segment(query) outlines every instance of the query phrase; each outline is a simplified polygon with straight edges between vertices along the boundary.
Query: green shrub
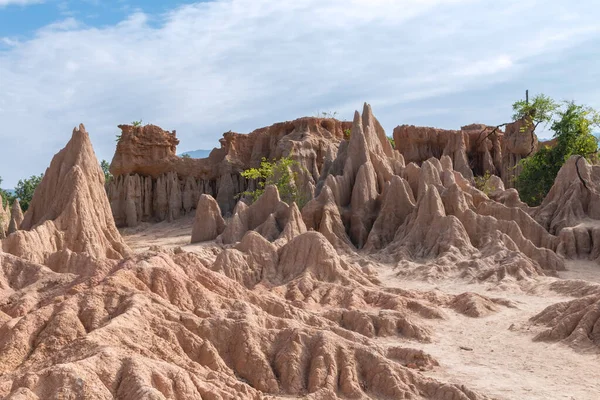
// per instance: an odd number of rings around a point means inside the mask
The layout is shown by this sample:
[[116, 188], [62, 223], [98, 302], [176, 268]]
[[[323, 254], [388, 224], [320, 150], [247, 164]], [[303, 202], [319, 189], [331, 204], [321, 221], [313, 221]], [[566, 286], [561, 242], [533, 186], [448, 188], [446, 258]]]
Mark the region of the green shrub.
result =
[[488, 182], [491, 177], [490, 171], [486, 171], [483, 176], [476, 176], [474, 177], [475, 185], [476, 188], [484, 193], [489, 196], [489, 195], [492, 191], [496, 189], [496, 188], [488, 186], [487, 184]]
[[28, 209], [31, 201], [33, 197], [35, 191], [37, 187], [43, 178], [44, 174], [43, 173], [38, 176], [34, 175], [29, 178], [20, 180], [15, 188], [15, 197], [19, 199], [20, 205], [24, 213]]
[[300, 164], [289, 156], [283, 157], [276, 161], [269, 161], [263, 157], [259, 168], [251, 168], [244, 171], [240, 174], [245, 178], [257, 181], [257, 189], [253, 191], [246, 191], [237, 196], [247, 196], [251, 197], [253, 202], [257, 200], [264, 192], [267, 185], [275, 185], [279, 192], [281, 199], [289, 204], [296, 203], [300, 209], [308, 199], [297, 188], [296, 183], [298, 175], [295, 170], [301, 168]]
[[514, 182], [522, 200], [532, 207], [540, 204], [550, 190], [561, 167], [572, 155], [580, 155], [592, 162], [597, 159], [598, 145], [598, 140], [592, 133], [592, 127], [600, 125], [600, 116], [594, 109], [584, 106], [578, 105], [573, 102], [564, 102], [564, 109], [558, 111], [558, 119], [553, 123], [551, 128], [557, 141], [553, 148], [547, 147], [542, 148], [532, 156], [525, 158], [519, 162], [523, 169]]
[[106, 160], [102, 160], [100, 163], [100, 165], [104, 174], [105, 178], [105, 183], [107, 183], [111, 181], [113, 176], [112, 175], [109, 170], [110, 166], [110, 165]]
[[395, 146], [395, 141], [392, 136], [387, 136], [387, 138], [391, 145], [393, 149], [397, 148]]

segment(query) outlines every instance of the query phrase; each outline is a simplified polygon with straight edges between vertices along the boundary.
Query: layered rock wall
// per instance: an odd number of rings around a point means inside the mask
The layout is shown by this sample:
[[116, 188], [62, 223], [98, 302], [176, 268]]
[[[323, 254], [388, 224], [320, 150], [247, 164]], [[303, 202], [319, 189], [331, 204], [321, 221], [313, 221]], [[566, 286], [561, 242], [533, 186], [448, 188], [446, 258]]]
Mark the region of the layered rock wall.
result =
[[293, 121], [280, 123], [257, 130], [247, 135], [228, 132], [223, 135], [220, 148], [214, 149], [206, 159], [181, 158], [175, 155], [178, 142], [175, 131], [170, 132], [153, 125], [135, 127], [127, 125], [119, 126], [123, 131], [110, 167], [114, 179], [106, 186], [116, 224], [120, 226], [134, 226], [141, 221], [158, 221], [175, 219], [194, 210], [201, 195], [206, 194], [216, 198], [223, 215], [231, 215], [237, 201], [236, 195], [244, 191], [255, 189], [256, 182], [246, 180], [239, 173], [246, 169], [259, 166], [261, 158], [273, 159], [288, 156], [299, 162], [299, 183], [310, 197], [314, 192], [316, 183], [326, 163], [334, 159], [343, 136], [343, 131], [350, 128], [350, 124], [331, 119], [303, 118]]
[[395, 128], [393, 134], [396, 146], [407, 163], [413, 162], [419, 165], [430, 158], [435, 158], [439, 159], [443, 156], [449, 156], [453, 163], [454, 169], [462, 174], [465, 178], [470, 179], [474, 176], [481, 176], [488, 172], [501, 178], [507, 188], [514, 187], [514, 177], [521, 172], [518, 164], [520, 160], [538, 150], [538, 139], [531, 127], [522, 130], [524, 122], [518, 121], [506, 125], [505, 133], [499, 128], [478, 124], [464, 126], [459, 130], [446, 130], [434, 128], [403, 125]]

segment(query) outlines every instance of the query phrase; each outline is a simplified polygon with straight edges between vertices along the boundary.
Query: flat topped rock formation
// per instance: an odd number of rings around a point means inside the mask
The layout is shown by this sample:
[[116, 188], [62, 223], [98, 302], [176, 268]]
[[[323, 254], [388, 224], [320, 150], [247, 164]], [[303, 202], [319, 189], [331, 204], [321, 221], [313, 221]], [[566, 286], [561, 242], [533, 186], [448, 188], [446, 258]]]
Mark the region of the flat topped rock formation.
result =
[[207, 159], [183, 158], [176, 156], [176, 147], [179, 142], [175, 132], [165, 131], [154, 125], [139, 126], [121, 125], [122, 133], [111, 166], [111, 173], [115, 176], [108, 185], [108, 193], [115, 221], [118, 226], [135, 226], [142, 221], [153, 221], [172, 220], [194, 211], [201, 194], [208, 194], [216, 199], [223, 214], [228, 216], [232, 213], [236, 203], [235, 195], [255, 187], [256, 182], [249, 182], [240, 175], [241, 171], [253, 167], [258, 167], [262, 158], [272, 159], [288, 156], [299, 162], [304, 189], [310, 194], [314, 189], [314, 184], [321, 174], [325, 160], [334, 158], [338, 147], [344, 136], [343, 130], [350, 128], [350, 124], [331, 119], [313, 118], [303, 118], [293, 121], [280, 123], [256, 130], [247, 135], [230, 132], [224, 133], [220, 147], [213, 150]]
[[428, 127], [418, 127], [406, 125], [402, 125], [395, 128], [393, 134], [397, 149], [404, 157], [407, 163], [413, 162], [418, 165], [431, 158], [441, 159], [442, 156], [449, 156], [455, 169], [468, 179], [472, 179], [474, 175], [482, 176], [486, 173], [500, 177], [507, 188], [513, 187], [514, 177], [520, 173], [519, 161], [537, 151], [539, 147], [538, 139], [533, 130], [533, 126], [529, 126], [522, 130], [525, 121], [517, 121], [505, 125], [504, 132], [501, 128], [478, 124], [465, 125], [459, 130], [447, 130]]

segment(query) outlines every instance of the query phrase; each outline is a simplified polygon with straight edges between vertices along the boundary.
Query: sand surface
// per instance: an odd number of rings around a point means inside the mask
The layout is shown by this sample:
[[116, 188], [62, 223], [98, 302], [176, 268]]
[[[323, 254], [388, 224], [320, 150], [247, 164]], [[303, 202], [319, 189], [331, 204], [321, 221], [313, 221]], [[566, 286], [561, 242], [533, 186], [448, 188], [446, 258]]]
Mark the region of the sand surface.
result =
[[[433, 341], [429, 343], [402, 340], [398, 338], [377, 339], [383, 345], [400, 345], [421, 349], [439, 361], [440, 366], [423, 374], [445, 382], [468, 384], [470, 388], [497, 399], [516, 400], [530, 399], [537, 400], [557, 399], [580, 400], [600, 400], [600, 354], [578, 352], [563, 344], [533, 342], [533, 338], [542, 328], [529, 324], [529, 319], [551, 304], [574, 299], [546, 289], [556, 278], [541, 278], [522, 287], [498, 287], [491, 284], [475, 284], [449, 280], [434, 282], [415, 281], [397, 277], [392, 265], [376, 264], [382, 283], [387, 286], [406, 289], [435, 290], [449, 294], [473, 292], [491, 297], [508, 299], [516, 304], [516, 308], [501, 307], [500, 311], [485, 317], [471, 318], [446, 309], [446, 320], [434, 320], [429, 322], [434, 328]], [[127, 244], [137, 252], [145, 251], [151, 246], [170, 248], [180, 247], [186, 251], [197, 251], [213, 243], [189, 245], [193, 219], [185, 218], [172, 223], [142, 224], [137, 227], [120, 230]], [[576, 279], [600, 283], [600, 264], [583, 261], [568, 261], [567, 266], [568, 270], [560, 273], [558, 279]]]

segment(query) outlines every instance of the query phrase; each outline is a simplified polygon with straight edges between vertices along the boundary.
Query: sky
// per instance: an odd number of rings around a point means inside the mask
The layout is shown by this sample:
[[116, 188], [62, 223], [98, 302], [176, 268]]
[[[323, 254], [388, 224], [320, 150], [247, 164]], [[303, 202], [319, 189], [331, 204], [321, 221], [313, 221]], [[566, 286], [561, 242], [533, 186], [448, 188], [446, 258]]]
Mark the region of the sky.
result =
[[54, 155], [67, 143], [74, 127], [84, 122], [99, 159], [112, 160], [119, 124], [140, 120], [176, 131], [181, 142], [177, 152], [217, 147], [222, 133], [230, 130], [245, 133], [266, 125], [326, 111], [348, 120], [367, 101], [389, 135], [397, 125], [411, 124], [453, 129], [476, 122], [494, 125], [510, 121], [512, 103], [524, 97], [525, 90], [600, 108], [600, 3], [596, 0], [495, 0], [224, 0], [204, 1], [0, 0], [0, 172], [4, 187], [13, 187], [19, 179], [44, 172]]

